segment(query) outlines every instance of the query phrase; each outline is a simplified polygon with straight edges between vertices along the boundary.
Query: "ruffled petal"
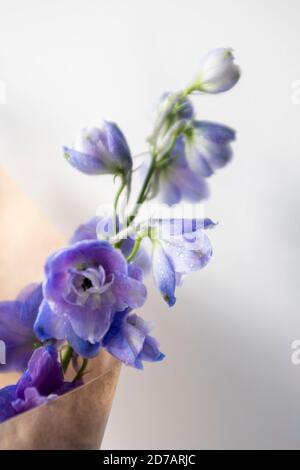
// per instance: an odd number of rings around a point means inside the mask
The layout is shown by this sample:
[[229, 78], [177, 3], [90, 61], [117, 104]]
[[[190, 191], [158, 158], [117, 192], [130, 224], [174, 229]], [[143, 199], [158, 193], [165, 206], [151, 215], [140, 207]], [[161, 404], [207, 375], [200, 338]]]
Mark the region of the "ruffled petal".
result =
[[120, 311], [125, 309], [127, 307], [134, 308], [141, 307], [144, 303], [146, 299], [147, 293], [146, 287], [139, 281], [133, 278], [123, 275], [119, 273], [115, 273], [114, 278], [114, 282], [112, 286], [112, 290], [115, 296], [116, 300], [116, 309]]
[[[62, 293], [66, 290], [66, 286], [70, 268], [76, 266], [84, 266], [95, 265], [102, 266], [107, 275], [117, 272], [127, 275], [128, 269], [126, 260], [119, 250], [115, 250], [107, 241], [90, 240], [76, 243], [70, 248], [65, 248], [55, 253], [47, 259], [45, 269], [46, 279], [44, 283], [44, 293], [47, 300], [62, 303]], [[67, 312], [74, 307], [65, 303], [64, 306]]]

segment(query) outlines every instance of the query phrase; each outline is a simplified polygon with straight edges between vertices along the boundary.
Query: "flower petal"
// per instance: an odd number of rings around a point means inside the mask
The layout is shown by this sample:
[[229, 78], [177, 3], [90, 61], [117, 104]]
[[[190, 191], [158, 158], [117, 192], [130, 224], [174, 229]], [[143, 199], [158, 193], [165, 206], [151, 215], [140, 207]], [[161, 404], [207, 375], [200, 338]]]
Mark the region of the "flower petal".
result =
[[154, 337], [147, 335], [144, 342], [142, 350], [139, 356], [140, 361], [156, 362], [161, 361], [165, 358], [164, 354], [160, 352], [159, 348], [159, 344], [157, 340]]
[[101, 219], [100, 217], [94, 217], [91, 219], [86, 223], [79, 226], [75, 231], [70, 240], [71, 245], [72, 244], [85, 240], [93, 240], [97, 239], [97, 226]]
[[104, 129], [106, 134], [107, 144], [110, 153], [113, 160], [118, 164], [119, 168], [126, 171], [130, 170], [132, 166], [132, 162], [131, 155], [127, 142], [122, 132], [116, 124], [111, 122], [105, 121], [104, 124]]
[[0, 423], [1, 423], [10, 418], [11, 418], [16, 415], [16, 412], [11, 403], [11, 402], [15, 397], [15, 393], [16, 387], [15, 385], [11, 385], [6, 387], [5, 387], [0, 390]]
[[180, 243], [164, 243], [164, 249], [166, 253], [172, 260], [176, 273], [184, 274], [204, 268], [210, 260], [212, 255], [212, 248], [208, 237], [202, 230], [194, 233], [195, 238], [189, 240], [186, 238]]
[[57, 357], [57, 352], [53, 345], [45, 347], [40, 347], [34, 351], [28, 364], [28, 367], [26, 371], [17, 383], [16, 396], [18, 398], [24, 399], [24, 392], [29, 387], [34, 387], [43, 395], [48, 395], [53, 392], [53, 390], [58, 389], [63, 383], [63, 373]]
[[107, 332], [111, 324], [113, 312], [111, 306], [112, 305], [106, 305], [103, 301], [100, 308], [74, 308], [74, 311], [68, 315], [71, 326], [75, 334], [83, 340], [93, 344], [99, 343]]
[[24, 390], [24, 399], [18, 398], [12, 402], [12, 406], [17, 413], [21, 413], [29, 410], [35, 407], [43, 405], [52, 401], [59, 397], [55, 394], [51, 394], [47, 396], [41, 395], [38, 390], [34, 387], [29, 387]]
[[39, 311], [36, 321], [34, 325], [34, 331], [41, 341], [45, 341], [50, 339], [54, 339], [61, 340], [65, 339], [65, 329], [67, 321], [66, 316], [57, 313], [51, 310], [49, 303], [45, 300], [41, 304]]
[[236, 84], [240, 77], [240, 69], [234, 62], [234, 57], [231, 49], [227, 48], [219, 48], [210, 51], [209, 53], [205, 55], [201, 62], [199, 75], [197, 80], [198, 84], [198, 89], [207, 93], [219, 93], [227, 91], [233, 87]]
[[22, 302], [16, 301], [5, 301], [0, 303], [0, 338], [5, 344], [6, 364], [0, 364], [0, 371], [22, 371], [25, 369], [29, 359], [33, 350], [33, 345], [36, 339], [32, 330], [31, 317], [29, 322], [23, 320], [23, 310], [24, 306]]
[[209, 140], [214, 143], [222, 145], [226, 144], [235, 140], [236, 138], [236, 132], [231, 128], [227, 126], [209, 121], [194, 121], [193, 126], [198, 129], [205, 139]]
[[154, 245], [152, 262], [153, 264], [153, 273], [155, 282], [158, 288], [169, 306], [173, 306], [175, 304], [176, 300], [175, 296], [174, 296], [176, 280], [174, 267], [170, 257], [166, 254], [159, 242], [155, 242]]
[[[55, 253], [47, 259], [45, 269], [46, 279], [44, 283], [44, 293], [47, 300], [62, 303], [62, 293], [66, 290], [69, 268], [79, 265], [87, 266], [92, 265], [102, 266], [107, 275], [117, 272], [127, 275], [128, 269], [126, 260], [119, 250], [115, 250], [108, 242], [95, 240], [90, 240], [76, 243], [70, 248], [65, 248]], [[64, 307], [68, 313], [72, 306], [65, 303]]]
[[133, 278], [123, 275], [119, 273], [115, 273], [114, 278], [114, 282], [112, 286], [112, 290], [114, 293], [117, 300], [116, 307], [117, 310], [123, 310], [127, 307], [134, 308], [141, 307], [144, 303], [146, 299], [147, 293], [146, 287], [139, 281]]
[[70, 324], [68, 325], [66, 336], [67, 342], [69, 343], [76, 353], [81, 355], [83, 357], [87, 358], [91, 358], [96, 357], [99, 352], [101, 346], [101, 342], [92, 343], [83, 339], [77, 335], [75, 333], [73, 329]]
[[64, 155], [68, 162], [75, 168], [81, 172], [89, 175], [102, 174], [108, 174], [112, 172], [111, 167], [107, 166], [106, 162], [101, 161], [97, 156], [95, 156], [80, 152], [72, 148], [64, 147]]

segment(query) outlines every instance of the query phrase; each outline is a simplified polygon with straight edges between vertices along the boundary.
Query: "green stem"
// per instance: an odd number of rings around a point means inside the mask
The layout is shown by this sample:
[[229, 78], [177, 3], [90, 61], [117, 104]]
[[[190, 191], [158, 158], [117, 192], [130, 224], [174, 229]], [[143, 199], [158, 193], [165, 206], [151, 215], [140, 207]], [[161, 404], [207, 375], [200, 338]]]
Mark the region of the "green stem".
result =
[[139, 207], [144, 201], [147, 193], [148, 187], [148, 186], [156, 168], [156, 157], [157, 156], [153, 155], [151, 164], [149, 168], [142, 187], [138, 197], [134, 208], [131, 214], [128, 218], [128, 225], [130, 225], [136, 217], [138, 213], [139, 209]]
[[73, 348], [69, 345], [67, 345], [65, 352], [62, 358], [61, 364], [64, 375], [65, 374], [71, 361], [73, 354]]
[[[127, 219], [127, 228], [130, 226], [136, 217], [139, 211], [140, 205], [146, 200], [149, 189], [149, 185], [152, 177], [155, 171], [159, 166], [163, 166], [167, 160], [176, 143], [178, 135], [184, 130], [180, 128], [174, 135], [168, 149], [164, 153], [157, 162], [158, 153], [154, 143], [154, 149], [152, 155], [152, 159], [151, 164], [146, 175], [143, 185], [140, 192], [133, 210]], [[193, 90], [192, 86], [185, 89], [181, 94], [181, 98], [188, 96]], [[124, 240], [120, 239], [115, 243], [115, 248], [120, 248]], [[132, 252], [129, 256], [129, 262], [133, 258], [136, 253]], [[137, 251], [139, 246], [138, 244], [136, 251]], [[139, 245], [141, 241], [140, 239]]]
[[127, 258], [127, 262], [131, 262], [137, 253], [140, 246], [141, 242], [143, 238], [144, 237], [140, 237], [138, 238], [137, 238], [134, 245], [132, 250], [130, 254]]
[[194, 84], [188, 87], [183, 91], [181, 96], [183, 99], [187, 97], [189, 95], [195, 91], [197, 91], [197, 89], [196, 89]]
[[82, 378], [84, 372], [86, 368], [88, 363], [88, 359], [84, 358], [81, 366], [77, 373], [72, 382], [74, 383]]
[[122, 175], [122, 182], [116, 194], [114, 204], [114, 219], [113, 217], [114, 225], [114, 234], [116, 234], [118, 233], [118, 229], [117, 216], [118, 218], [117, 210], [120, 197], [123, 191], [126, 186], [126, 182], [124, 177]]

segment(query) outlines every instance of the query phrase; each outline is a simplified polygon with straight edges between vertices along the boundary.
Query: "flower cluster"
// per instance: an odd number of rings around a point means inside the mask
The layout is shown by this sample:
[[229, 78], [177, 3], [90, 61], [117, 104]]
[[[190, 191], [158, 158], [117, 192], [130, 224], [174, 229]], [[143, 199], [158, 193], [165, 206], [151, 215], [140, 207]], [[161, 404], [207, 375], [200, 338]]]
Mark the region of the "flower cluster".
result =
[[[241, 74], [230, 49], [218, 49], [211, 52], [203, 59], [200, 70], [194, 81], [184, 89], [175, 93], [165, 93], [160, 100], [152, 133], [147, 140], [147, 157], [140, 168], [141, 186], [137, 199], [131, 207], [131, 192], [134, 160], [124, 135], [116, 124], [105, 121], [102, 128], [88, 127], [81, 132], [71, 147], [64, 147], [64, 156], [71, 165], [84, 174], [93, 175], [110, 174], [121, 181], [114, 202], [114, 213], [109, 217], [94, 217], [77, 228], [67, 246], [49, 256], [45, 263], [44, 278], [40, 284], [33, 284], [24, 289], [14, 301], [0, 302], [0, 339], [5, 342], [7, 362], [1, 370], [15, 370], [23, 373], [17, 384], [0, 390], [0, 422], [36, 406], [49, 402], [73, 388], [81, 385], [88, 360], [96, 356], [103, 349], [127, 365], [142, 369], [144, 361], [157, 362], [165, 358], [156, 339], [150, 335], [151, 325], [134, 312], [145, 304], [147, 296], [144, 278], [151, 269], [155, 285], [162, 297], [170, 307], [176, 303], [176, 290], [185, 276], [206, 266], [212, 257], [212, 247], [206, 231], [217, 225], [209, 219], [162, 217], [150, 217], [146, 220], [139, 220], [138, 216], [141, 205], [156, 197], [170, 206], [182, 201], [201, 202], [209, 196], [208, 178], [232, 159], [231, 145], [235, 138], [235, 132], [227, 126], [197, 119], [191, 97], [195, 94], [225, 92], [235, 85]], [[82, 364], [71, 383], [65, 381], [64, 376], [72, 360], [77, 361], [82, 357]], [[144, 245], [146, 239], [150, 240], [151, 253], [147, 252]], [[126, 191], [126, 196], [121, 209], [120, 201]]]

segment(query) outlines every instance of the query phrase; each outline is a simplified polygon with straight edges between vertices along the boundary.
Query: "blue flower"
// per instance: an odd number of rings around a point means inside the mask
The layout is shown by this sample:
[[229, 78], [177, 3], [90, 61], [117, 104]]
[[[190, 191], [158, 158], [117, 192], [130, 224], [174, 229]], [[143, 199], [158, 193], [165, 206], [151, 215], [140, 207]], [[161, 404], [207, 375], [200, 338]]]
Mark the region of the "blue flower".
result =
[[[183, 200], [191, 202], [200, 202], [208, 198], [210, 194], [207, 178], [213, 175], [215, 171], [225, 166], [231, 159], [233, 154], [231, 144], [235, 139], [235, 131], [229, 127], [211, 122], [192, 120], [184, 133], [180, 134], [177, 138], [175, 144], [167, 157], [158, 162], [155, 177], [152, 186], [152, 197], [158, 196], [160, 201], [171, 206], [178, 203]], [[146, 161], [142, 167], [141, 174], [144, 179], [150, 163]]]
[[220, 48], [209, 51], [209, 53], [205, 55], [200, 64], [200, 70], [196, 79], [191, 88], [194, 90], [212, 94], [225, 92], [232, 88], [238, 81], [241, 74], [240, 69], [234, 62], [234, 58], [232, 49], [226, 48]]
[[169, 156], [164, 163], [160, 165], [157, 171], [152, 195], [158, 195], [158, 199], [163, 203], [170, 205], [178, 204], [182, 200], [186, 200], [192, 202], [199, 202], [209, 197], [209, 189], [205, 177], [201, 174], [192, 170], [189, 165], [185, 153], [185, 140], [182, 134], [177, 139], [175, 144]]
[[235, 139], [235, 131], [227, 126], [207, 121], [194, 121], [192, 129], [190, 133], [186, 138], [186, 143], [185, 152], [189, 165], [197, 175], [201, 175], [203, 177], [208, 177], [215, 173], [216, 170], [224, 167], [232, 158], [232, 151], [231, 144]]
[[102, 129], [91, 127], [83, 129], [76, 139], [73, 148], [64, 147], [64, 154], [68, 162], [79, 171], [88, 174], [120, 174], [129, 178], [132, 167], [132, 160], [130, 150], [123, 134], [116, 124], [105, 121]]
[[146, 298], [146, 289], [134, 270], [127, 264], [126, 260], [120, 251], [115, 249], [106, 241], [86, 240], [59, 251], [48, 258], [45, 268], [45, 278], [43, 284], [44, 300], [40, 308], [34, 328], [37, 335], [42, 341], [53, 338], [60, 340], [67, 340], [76, 352], [85, 357], [92, 357], [96, 356], [101, 346], [101, 341], [109, 329], [115, 313], [129, 308], [133, 309], [142, 306]]
[[41, 285], [33, 284], [21, 291], [16, 301], [4, 301], [0, 302], [0, 339], [5, 343], [6, 351], [6, 364], [0, 366], [0, 371], [23, 371], [26, 367], [29, 359], [38, 341], [36, 336], [33, 331], [33, 326], [37, 316], [40, 305], [42, 301], [42, 289]]
[[111, 354], [127, 365], [132, 366], [139, 369], [143, 369], [143, 361], [157, 362], [162, 360], [165, 356], [160, 352], [157, 340], [148, 334], [151, 330], [151, 325], [135, 314], [131, 314], [128, 310], [116, 314], [110, 329], [104, 338], [103, 345], [108, 351]]
[[169, 306], [173, 306], [176, 302], [175, 291], [176, 287], [181, 283], [185, 275], [191, 272], [204, 268], [210, 260], [212, 255], [212, 248], [209, 240], [205, 232], [206, 229], [212, 228], [215, 224], [209, 219], [200, 220], [194, 219], [157, 219], [151, 221], [150, 229], [153, 246], [153, 259], [152, 257], [154, 279], [158, 289]]
[[6, 387], [0, 390], [0, 423], [25, 411], [54, 400], [60, 395], [78, 386], [81, 382], [72, 383], [64, 382], [63, 374], [60, 363], [58, 361], [57, 352], [53, 345], [36, 349], [29, 360], [28, 367], [17, 383], [18, 384]]

